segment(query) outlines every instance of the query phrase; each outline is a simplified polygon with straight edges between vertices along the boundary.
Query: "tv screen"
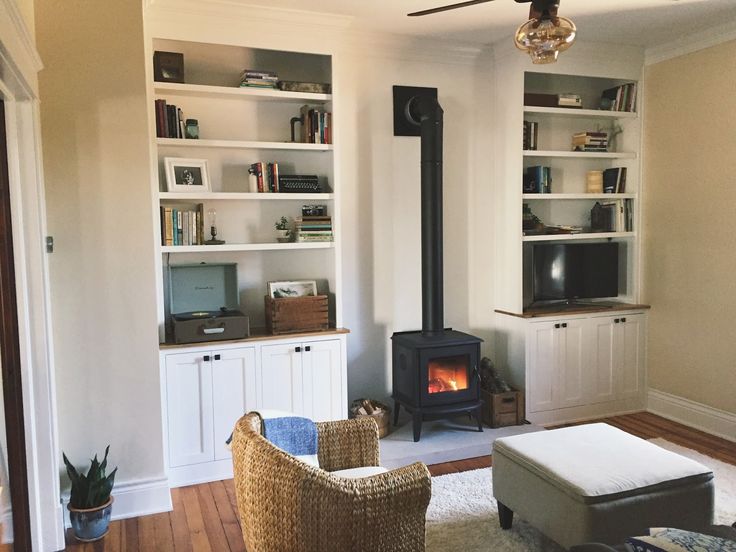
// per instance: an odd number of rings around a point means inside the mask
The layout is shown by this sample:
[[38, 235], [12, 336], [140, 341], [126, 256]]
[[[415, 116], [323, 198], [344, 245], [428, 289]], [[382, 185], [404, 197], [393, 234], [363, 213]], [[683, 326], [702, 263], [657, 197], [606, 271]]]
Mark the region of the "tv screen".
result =
[[618, 296], [618, 270], [619, 248], [617, 243], [603, 243], [599, 244], [538, 244], [533, 247], [533, 301], [564, 300], [614, 297]]

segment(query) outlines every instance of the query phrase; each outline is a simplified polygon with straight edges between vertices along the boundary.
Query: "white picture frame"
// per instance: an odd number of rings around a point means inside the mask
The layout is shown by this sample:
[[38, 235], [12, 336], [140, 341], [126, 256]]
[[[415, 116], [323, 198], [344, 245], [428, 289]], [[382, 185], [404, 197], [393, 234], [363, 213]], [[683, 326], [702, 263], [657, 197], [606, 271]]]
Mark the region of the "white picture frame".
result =
[[270, 297], [275, 299], [280, 298], [287, 298], [317, 296], [317, 288], [315, 280], [302, 280], [300, 281], [272, 281], [268, 282], [268, 293]]
[[187, 158], [165, 157], [164, 162], [166, 181], [166, 188], [168, 192], [211, 192], [209, 177], [208, 162], [206, 159], [193, 159]]

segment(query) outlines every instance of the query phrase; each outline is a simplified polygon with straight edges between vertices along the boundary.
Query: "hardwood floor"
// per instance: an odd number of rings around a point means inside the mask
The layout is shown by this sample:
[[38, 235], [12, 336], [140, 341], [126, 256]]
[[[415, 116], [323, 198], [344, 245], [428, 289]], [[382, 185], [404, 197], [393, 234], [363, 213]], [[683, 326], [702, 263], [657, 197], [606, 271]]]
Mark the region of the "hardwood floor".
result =
[[[172, 489], [173, 511], [165, 513], [112, 522], [109, 533], [103, 540], [96, 543], [78, 543], [67, 533], [67, 550], [75, 552], [128, 552], [143, 551], [160, 552], [171, 551], [204, 552], [245, 551], [240, 531], [234, 489], [232, 479], [187, 487]], [[736, 444], [649, 413], [643, 412], [599, 420], [646, 439], [660, 437], [736, 466]], [[430, 466], [430, 473], [435, 476], [488, 467], [492, 464], [491, 456], [480, 457]]]

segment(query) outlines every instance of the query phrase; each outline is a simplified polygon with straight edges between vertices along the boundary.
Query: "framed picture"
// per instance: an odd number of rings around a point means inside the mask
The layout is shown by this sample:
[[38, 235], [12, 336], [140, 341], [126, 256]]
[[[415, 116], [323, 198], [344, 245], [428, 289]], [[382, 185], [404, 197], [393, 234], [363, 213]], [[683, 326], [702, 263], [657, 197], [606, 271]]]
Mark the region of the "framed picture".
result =
[[154, 80], [160, 82], [184, 83], [184, 58], [182, 53], [159, 51], [154, 51]]
[[303, 281], [276, 281], [268, 282], [268, 293], [271, 298], [290, 298], [299, 297], [316, 296], [317, 292], [316, 281], [312, 280], [305, 280]]
[[201, 159], [171, 158], [164, 158], [167, 187], [167, 191], [172, 192], [210, 192], [210, 187], [207, 160]]

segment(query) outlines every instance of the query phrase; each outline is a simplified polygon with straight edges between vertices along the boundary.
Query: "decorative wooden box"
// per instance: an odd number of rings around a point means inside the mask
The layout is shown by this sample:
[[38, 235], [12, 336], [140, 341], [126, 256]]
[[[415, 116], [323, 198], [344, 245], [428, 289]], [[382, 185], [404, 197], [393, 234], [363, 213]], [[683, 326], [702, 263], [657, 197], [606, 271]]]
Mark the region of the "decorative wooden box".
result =
[[273, 298], [269, 296], [265, 296], [265, 315], [267, 331], [273, 335], [310, 331], [325, 330], [329, 329], [328, 295], [318, 295], [305, 297], [287, 298]]
[[517, 425], [523, 424], [525, 420], [524, 395], [522, 391], [512, 391], [504, 393], [493, 394], [484, 389], [481, 389], [481, 397], [484, 402], [483, 407], [483, 421], [491, 427], [494, 428]]

